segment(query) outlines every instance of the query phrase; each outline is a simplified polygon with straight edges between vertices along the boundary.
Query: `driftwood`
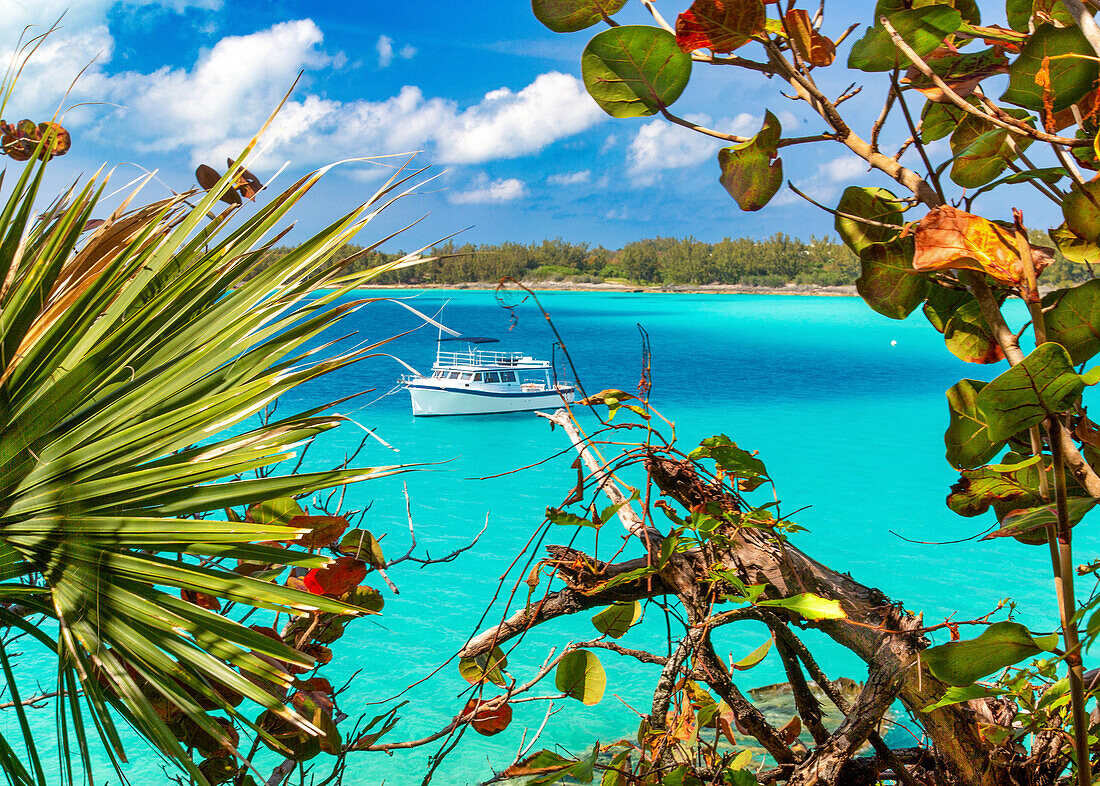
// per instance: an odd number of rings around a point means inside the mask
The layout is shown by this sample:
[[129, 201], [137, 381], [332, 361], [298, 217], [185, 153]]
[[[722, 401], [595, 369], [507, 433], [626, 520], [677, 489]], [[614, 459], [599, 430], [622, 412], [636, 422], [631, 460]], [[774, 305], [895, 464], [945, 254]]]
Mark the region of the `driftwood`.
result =
[[[913, 786], [918, 783], [989, 786], [1053, 783], [1064, 760], [1058, 735], [1034, 745], [1030, 759], [1018, 751], [999, 749], [991, 760], [990, 745], [980, 734], [979, 723], [1004, 722], [1004, 713], [980, 701], [921, 712], [942, 697], [947, 687], [920, 664], [919, 653], [928, 646], [921, 618], [908, 613], [882, 593], [824, 565], [765, 529], [731, 528], [729, 548], [702, 556], [698, 551], [674, 555], [658, 575], [601, 591], [592, 589], [609, 578], [650, 563], [650, 557], [608, 564], [573, 549], [550, 546], [551, 561], [566, 586], [471, 639], [460, 654], [467, 657], [482, 654], [546, 620], [620, 600], [638, 600], [663, 595], [678, 598], [690, 624], [670, 658], [650, 661], [663, 663], [649, 720], [653, 729], [662, 730], [677, 674], [699, 679], [730, 706], [742, 731], [755, 737], [779, 765], [770, 774], [771, 782], [800, 786], [872, 783], [885, 772], [893, 780]], [[720, 626], [746, 617], [765, 621], [771, 628], [801, 715], [816, 744], [800, 756], [740, 691], [711, 645], [711, 631]], [[748, 608], [714, 613], [703, 578], [713, 561], [734, 572], [747, 584], [765, 585], [767, 598], [782, 598], [809, 592], [840, 603], [848, 618], [808, 623], [781, 609]], [[689, 509], [712, 502], [727, 510], [740, 509], [737, 494], [700, 478], [693, 464], [651, 451], [645, 461], [649, 478], [662, 494]], [[815, 626], [868, 664], [867, 679], [851, 707], [827, 679], [789, 625]], [[593, 480], [620, 507], [619, 514], [626, 531], [653, 549], [663, 536], [630, 507], [595, 448], [583, 436], [566, 411], [546, 417], [565, 430]], [[899, 698], [923, 727], [929, 747], [912, 752], [891, 751], [876, 732], [890, 706]], [[831, 734], [823, 726], [803, 668], [847, 717]], [[869, 741], [875, 749], [874, 757], [859, 757], [860, 749]]]

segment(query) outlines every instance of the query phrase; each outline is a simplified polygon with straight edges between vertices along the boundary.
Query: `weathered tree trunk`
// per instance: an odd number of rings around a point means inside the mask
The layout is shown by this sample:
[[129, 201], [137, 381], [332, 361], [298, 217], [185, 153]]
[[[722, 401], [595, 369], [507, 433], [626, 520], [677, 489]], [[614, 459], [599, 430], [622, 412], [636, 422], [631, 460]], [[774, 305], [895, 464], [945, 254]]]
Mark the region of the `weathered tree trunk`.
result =
[[[673, 555], [659, 574], [602, 591], [597, 587], [610, 578], [652, 563], [652, 556], [618, 563], [605, 563], [573, 549], [549, 545], [551, 563], [566, 586], [470, 640], [460, 654], [465, 657], [477, 656], [548, 619], [616, 601], [670, 595], [682, 600], [690, 626], [677, 659], [655, 659], [666, 666], [665, 678], [690, 671], [727, 702], [745, 730], [760, 740], [779, 764], [778, 781], [798, 786], [843, 785], [856, 773], [893, 771], [897, 779], [909, 786], [919, 783], [877, 735], [877, 727], [895, 699], [900, 699], [924, 727], [933, 755], [920, 758], [922, 775], [933, 773], [934, 783], [955, 786], [1042, 786], [1053, 783], [1064, 762], [1062, 747], [1054, 739], [1037, 746], [1030, 759], [1003, 748], [994, 752], [979, 732], [979, 709], [990, 723], [990, 709], [981, 702], [954, 705], [926, 713], [922, 709], [940, 700], [947, 688], [920, 663], [919, 653], [928, 646], [921, 620], [881, 593], [823, 565], [767, 530], [731, 527], [723, 534], [732, 543], [728, 548], [705, 556], [698, 551]], [[839, 602], [848, 618], [800, 624], [817, 628], [868, 663], [869, 674], [855, 704], [849, 708], [829, 685], [823, 686], [846, 715], [844, 723], [799, 761], [775, 729], [745, 700], [709, 644], [712, 628], [734, 619], [732, 611], [715, 616], [706, 603], [708, 563], [716, 560], [748, 584], [765, 585], [768, 598], [782, 598], [808, 592]], [[730, 511], [739, 509], [738, 497], [699, 478], [692, 463], [650, 453], [645, 463], [650, 479], [662, 493], [688, 509], [714, 502]], [[576, 428], [563, 412], [550, 418], [566, 430], [591, 473], [613, 502], [625, 500]], [[655, 548], [659, 538], [626, 503], [619, 511], [627, 530]], [[854, 765], [859, 751], [869, 739], [879, 755]], [[816, 682], [828, 682], [807, 652], [802, 657]], [[668, 706], [659, 684], [653, 712], [662, 714]], [[777, 608], [771, 620], [796, 621], [790, 613]], [[684, 652], [694, 651], [694, 668], [685, 666]], [[656, 728], [664, 728], [664, 717], [650, 719]], [[795, 646], [793, 634], [784, 646]], [[789, 671], [798, 665], [784, 662]]]

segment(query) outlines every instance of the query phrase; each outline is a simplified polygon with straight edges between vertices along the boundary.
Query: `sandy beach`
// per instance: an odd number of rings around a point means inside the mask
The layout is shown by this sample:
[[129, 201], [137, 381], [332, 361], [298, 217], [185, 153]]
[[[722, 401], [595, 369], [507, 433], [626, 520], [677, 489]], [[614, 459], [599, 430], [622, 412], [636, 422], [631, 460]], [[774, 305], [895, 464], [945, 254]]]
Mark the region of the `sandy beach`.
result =
[[[604, 292], [670, 294], [749, 294], [840, 297], [858, 297], [855, 285], [827, 286], [800, 284], [791, 284], [781, 287], [767, 287], [737, 284], [675, 285], [643, 286], [610, 282], [592, 283], [543, 281], [523, 281], [523, 285], [534, 291]], [[487, 282], [473, 282], [456, 284], [378, 284], [376, 288], [419, 289], [494, 290], [498, 284]]]

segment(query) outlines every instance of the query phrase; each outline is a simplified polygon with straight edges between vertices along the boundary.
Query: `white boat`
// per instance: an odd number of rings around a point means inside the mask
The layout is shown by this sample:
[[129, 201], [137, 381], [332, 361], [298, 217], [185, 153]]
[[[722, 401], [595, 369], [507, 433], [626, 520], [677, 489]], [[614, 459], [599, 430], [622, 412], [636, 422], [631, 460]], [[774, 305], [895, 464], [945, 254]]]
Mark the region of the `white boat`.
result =
[[[498, 343], [496, 338], [459, 337], [439, 338], [436, 358], [430, 376], [418, 374], [401, 376], [401, 385], [410, 391], [414, 416], [466, 415], [516, 412], [557, 407], [574, 401], [574, 388], [571, 384], [554, 380], [554, 368], [549, 361], [535, 359], [522, 353], [480, 349], [481, 344]], [[443, 342], [466, 343], [466, 349], [459, 351], [444, 351]]]

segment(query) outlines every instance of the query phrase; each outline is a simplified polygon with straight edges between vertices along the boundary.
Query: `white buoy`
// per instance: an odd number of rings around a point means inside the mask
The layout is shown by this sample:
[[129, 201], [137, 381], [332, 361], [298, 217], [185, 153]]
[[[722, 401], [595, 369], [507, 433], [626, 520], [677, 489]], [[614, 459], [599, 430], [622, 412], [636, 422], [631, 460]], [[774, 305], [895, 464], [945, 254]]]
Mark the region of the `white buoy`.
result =
[[898, 340], [893, 340], [889, 343], [891, 343], [891, 346], [896, 346], [898, 342], [896, 341]]

